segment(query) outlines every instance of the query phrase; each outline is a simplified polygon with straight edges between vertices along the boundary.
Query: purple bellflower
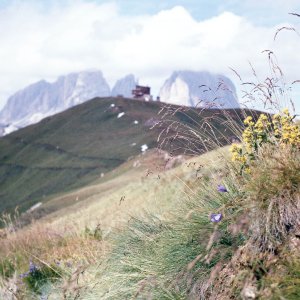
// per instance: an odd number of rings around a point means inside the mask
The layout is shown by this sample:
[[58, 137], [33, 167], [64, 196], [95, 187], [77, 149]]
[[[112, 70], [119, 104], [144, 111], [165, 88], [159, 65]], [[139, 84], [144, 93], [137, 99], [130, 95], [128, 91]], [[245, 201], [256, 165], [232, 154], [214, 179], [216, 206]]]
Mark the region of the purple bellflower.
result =
[[31, 260], [29, 263], [29, 271], [26, 272], [22, 274], [20, 274], [20, 278], [25, 278], [27, 277], [31, 274], [35, 273], [38, 269], [38, 268]]
[[223, 193], [228, 192], [228, 191], [225, 186], [221, 185], [218, 185], [218, 189], [217, 187], [218, 192], [222, 192]]
[[213, 213], [212, 215], [211, 213], [210, 220], [212, 222], [217, 223], [221, 221], [223, 217], [224, 216], [220, 213]]
[[31, 261], [30, 260], [29, 269], [29, 273], [35, 273], [37, 270], [38, 269], [36, 265]]

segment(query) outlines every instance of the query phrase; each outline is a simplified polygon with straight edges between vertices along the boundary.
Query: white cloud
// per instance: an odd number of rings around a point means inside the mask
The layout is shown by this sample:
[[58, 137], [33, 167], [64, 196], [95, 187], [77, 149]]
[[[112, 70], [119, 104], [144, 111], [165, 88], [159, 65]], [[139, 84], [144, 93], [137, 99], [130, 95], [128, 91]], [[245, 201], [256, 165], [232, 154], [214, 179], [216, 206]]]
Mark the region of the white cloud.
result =
[[277, 41], [273, 41], [274, 31], [283, 24], [273, 27], [254, 26], [249, 20], [229, 12], [224, 13], [204, 21], [196, 21], [182, 6], [162, 11], [154, 15], [130, 16], [121, 15], [116, 4], [110, 3], [100, 5], [93, 2], [72, 1], [66, 6], [53, 6], [47, 11], [33, 4], [13, 4], [7, 8], [0, 10], [0, 108], [4, 103], [8, 96], [28, 84], [41, 79], [54, 80], [57, 76], [70, 72], [93, 68], [100, 68], [111, 85], [119, 78], [128, 73], [134, 73], [142, 83], [148, 84], [154, 88], [154, 93], [158, 93], [159, 88], [172, 71], [180, 69], [205, 70], [222, 73], [229, 76], [238, 83], [237, 79], [228, 67], [236, 69], [244, 79], [248, 80], [251, 73], [248, 63], [249, 59], [254, 64], [258, 73], [264, 75], [268, 67], [266, 56], [260, 53], [265, 49], [276, 49], [279, 61], [289, 74], [287, 79], [296, 80], [298, 75], [300, 39], [294, 32], [283, 32], [278, 35]]

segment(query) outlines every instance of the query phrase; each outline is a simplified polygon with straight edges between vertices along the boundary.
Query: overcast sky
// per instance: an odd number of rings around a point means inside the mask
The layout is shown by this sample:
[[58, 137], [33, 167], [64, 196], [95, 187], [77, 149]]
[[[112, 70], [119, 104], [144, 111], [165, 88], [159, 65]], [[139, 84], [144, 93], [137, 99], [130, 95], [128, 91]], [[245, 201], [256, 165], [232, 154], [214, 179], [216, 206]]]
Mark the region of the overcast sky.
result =
[[[111, 86], [120, 78], [132, 72], [139, 79], [140, 83], [150, 85], [155, 96], [164, 82], [174, 70], [205, 70], [226, 75], [234, 81], [239, 95], [242, 95], [239, 78], [229, 69], [234, 68], [242, 77], [244, 81], [253, 81], [253, 73], [249, 65], [250, 60], [261, 80], [268, 75], [269, 66], [266, 53], [261, 52], [266, 49], [273, 49], [284, 73], [287, 84], [299, 79], [300, 54], [300, 35], [293, 31], [285, 30], [280, 32], [274, 42], [274, 35], [278, 28], [292, 26], [300, 32], [300, 18], [290, 15], [289, 12], [300, 12], [300, 0], [173, 0], [165, 1], [157, 0], [73, 1], [26, 1], [0, 0], [0, 109], [10, 95], [29, 84], [42, 79], [53, 81], [59, 76], [72, 72], [90, 69], [100, 69]], [[292, 95], [300, 113], [300, 98], [299, 87], [294, 83]]]

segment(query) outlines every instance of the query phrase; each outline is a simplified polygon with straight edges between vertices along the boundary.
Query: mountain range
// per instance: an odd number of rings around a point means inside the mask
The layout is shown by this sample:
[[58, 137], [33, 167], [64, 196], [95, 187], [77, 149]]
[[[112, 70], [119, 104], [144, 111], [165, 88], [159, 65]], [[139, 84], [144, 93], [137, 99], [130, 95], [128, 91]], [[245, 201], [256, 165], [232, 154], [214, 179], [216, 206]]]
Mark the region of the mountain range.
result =
[[[118, 80], [112, 89], [111, 89], [100, 70], [90, 70], [66, 75], [59, 77], [56, 81], [52, 83], [42, 80], [28, 86], [9, 97], [6, 104], [0, 114], [0, 136], [8, 134], [16, 130], [38, 122], [48, 116], [50, 116], [91, 99], [97, 97], [122, 96], [128, 98], [132, 98], [132, 90], [136, 87], [137, 81], [132, 73]], [[239, 106], [235, 89], [233, 84], [230, 79], [222, 75], [205, 72], [183, 71], [176, 71], [165, 82], [161, 88], [159, 97], [162, 102], [193, 107], [226, 108], [238, 108]]]

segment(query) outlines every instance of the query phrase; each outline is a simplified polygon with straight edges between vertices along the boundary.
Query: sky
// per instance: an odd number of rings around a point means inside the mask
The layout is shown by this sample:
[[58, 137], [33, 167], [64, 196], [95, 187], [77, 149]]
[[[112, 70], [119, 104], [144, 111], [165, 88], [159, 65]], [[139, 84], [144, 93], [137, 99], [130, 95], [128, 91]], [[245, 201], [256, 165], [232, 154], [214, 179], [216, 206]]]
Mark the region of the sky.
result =
[[[140, 0], [91, 1], [87, 0], [47, 0], [41, 1], [27, 0], [0, 0], [0, 109], [4, 106], [9, 96], [28, 85], [42, 79], [54, 81], [61, 75], [89, 69], [100, 69], [112, 88], [116, 80], [130, 73], [134, 74], [141, 84], [151, 85], [154, 96], [158, 94], [160, 88], [173, 71], [179, 70], [208, 71], [228, 76], [234, 83], [241, 101], [245, 87], [232, 69], [238, 73], [244, 82], [256, 81], [251, 65], [260, 81], [271, 76], [267, 53], [262, 51], [269, 49], [275, 53], [277, 61], [284, 74], [284, 85], [293, 89], [289, 93], [296, 105], [296, 111], [300, 114], [300, 84], [291, 82], [300, 79], [299, 69], [300, 61], [300, 18], [288, 14], [291, 12], [300, 13], [300, 0], [294, 0], [169, 0], [165, 1], [159, 0], [144, 1]], [[281, 30], [274, 39], [276, 31], [283, 27], [292, 27], [296, 30]]]

